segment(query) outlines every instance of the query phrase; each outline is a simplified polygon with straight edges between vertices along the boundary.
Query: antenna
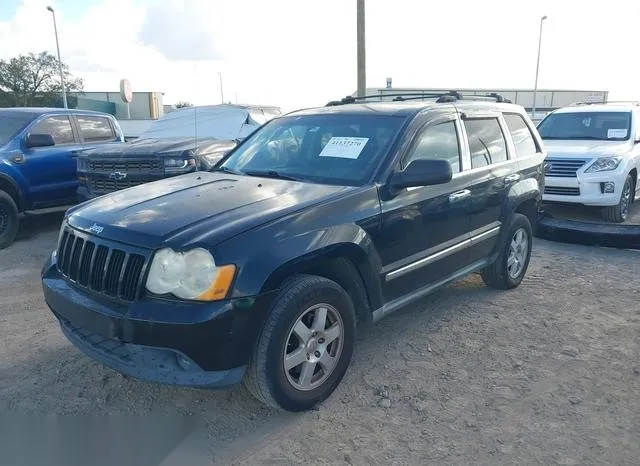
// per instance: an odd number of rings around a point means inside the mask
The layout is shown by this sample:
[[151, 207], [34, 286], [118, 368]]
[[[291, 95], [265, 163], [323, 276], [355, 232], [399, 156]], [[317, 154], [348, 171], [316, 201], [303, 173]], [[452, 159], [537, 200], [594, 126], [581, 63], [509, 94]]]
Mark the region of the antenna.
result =
[[[198, 147], [197, 121], [197, 105], [194, 98], [193, 108], [194, 110], [194, 139], [196, 151], [197, 151]], [[194, 63], [194, 97], [197, 96], [197, 65], [198, 64]]]

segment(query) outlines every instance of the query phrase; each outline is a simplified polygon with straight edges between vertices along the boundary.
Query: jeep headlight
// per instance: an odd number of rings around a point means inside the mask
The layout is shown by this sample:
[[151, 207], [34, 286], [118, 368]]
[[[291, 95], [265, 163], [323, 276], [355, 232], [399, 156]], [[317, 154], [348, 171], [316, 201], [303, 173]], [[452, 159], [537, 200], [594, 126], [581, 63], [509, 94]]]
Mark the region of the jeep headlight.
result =
[[235, 272], [235, 266], [231, 265], [217, 267], [212, 255], [207, 250], [200, 248], [193, 249], [185, 252], [176, 252], [169, 248], [157, 250], [153, 258], [146, 284], [147, 290], [157, 295], [172, 294], [180, 299], [207, 301], [222, 299], [226, 296]]
[[619, 165], [623, 157], [617, 156], [611, 157], [601, 157], [597, 159], [591, 165], [585, 172], [589, 173], [607, 171], [615, 170]]

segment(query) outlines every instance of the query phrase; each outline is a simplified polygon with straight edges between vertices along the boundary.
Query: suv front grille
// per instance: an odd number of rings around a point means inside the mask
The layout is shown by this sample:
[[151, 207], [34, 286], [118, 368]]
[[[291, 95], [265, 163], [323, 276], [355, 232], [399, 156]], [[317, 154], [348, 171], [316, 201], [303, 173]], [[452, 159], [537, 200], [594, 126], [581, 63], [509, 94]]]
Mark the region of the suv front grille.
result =
[[580, 196], [580, 188], [574, 187], [565, 187], [545, 186], [544, 190], [544, 194], [553, 195], [576, 196]]
[[58, 269], [63, 276], [80, 286], [108, 296], [118, 298], [125, 301], [132, 301], [136, 299], [142, 284], [143, 273], [149, 256], [139, 252], [128, 251], [120, 245], [116, 246], [76, 232], [67, 227], [64, 231], [58, 247]]
[[560, 177], [575, 178], [577, 177], [576, 172], [588, 161], [581, 159], [559, 159], [547, 158], [544, 163], [545, 172], [545, 176], [554, 177]]
[[119, 190], [137, 186], [149, 181], [145, 180], [126, 180], [128, 179], [120, 180], [96, 179], [89, 179], [89, 185], [91, 192], [96, 193], [100, 193], [104, 194]]
[[131, 160], [90, 160], [88, 163], [89, 170], [93, 172], [100, 172], [111, 173], [115, 171], [134, 172], [147, 172], [152, 171], [162, 172], [164, 168], [162, 159], [156, 157], [155, 159]]

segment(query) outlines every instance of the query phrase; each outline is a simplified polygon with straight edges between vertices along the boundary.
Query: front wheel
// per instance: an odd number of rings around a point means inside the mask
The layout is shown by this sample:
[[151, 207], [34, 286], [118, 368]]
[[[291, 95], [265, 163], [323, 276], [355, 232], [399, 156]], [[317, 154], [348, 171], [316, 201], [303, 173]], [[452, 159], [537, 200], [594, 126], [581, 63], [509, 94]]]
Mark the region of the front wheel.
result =
[[613, 206], [608, 206], [603, 209], [603, 217], [605, 221], [616, 223], [622, 223], [627, 219], [631, 205], [634, 198], [634, 182], [630, 173], [627, 177], [623, 186], [619, 203]]
[[287, 281], [279, 292], [263, 327], [254, 350], [252, 361], [245, 375], [244, 384], [257, 399], [270, 406], [290, 411], [302, 411], [310, 409], [331, 395], [345, 374], [352, 356], [355, 338], [356, 317], [353, 304], [348, 294], [336, 283], [320, 276], [300, 275]]
[[503, 289], [511, 289], [516, 287], [520, 284], [524, 277], [529, 264], [531, 252], [532, 240], [532, 231], [531, 224], [528, 218], [522, 214], [514, 213], [506, 227], [502, 242], [499, 246], [499, 254], [495, 262], [483, 270], [481, 273], [482, 278], [486, 285], [492, 288]]
[[6, 192], [0, 191], [0, 249], [6, 248], [12, 244], [17, 234], [19, 225], [19, 215], [17, 206], [13, 199]]

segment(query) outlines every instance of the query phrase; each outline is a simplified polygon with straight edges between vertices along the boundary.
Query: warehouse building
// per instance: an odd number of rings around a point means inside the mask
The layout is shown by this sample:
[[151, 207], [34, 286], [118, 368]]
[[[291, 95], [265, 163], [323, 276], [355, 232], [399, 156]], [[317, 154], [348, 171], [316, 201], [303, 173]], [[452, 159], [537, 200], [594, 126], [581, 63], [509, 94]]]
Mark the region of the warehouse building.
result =
[[[608, 102], [608, 91], [588, 90], [569, 90], [547, 89], [538, 89], [536, 99], [536, 115], [532, 115], [534, 89], [515, 89], [511, 88], [495, 89], [483, 89], [477, 88], [455, 89], [421, 88], [393, 88], [389, 79], [385, 88], [366, 88], [366, 95], [379, 95], [381, 100], [392, 100], [394, 97], [387, 97], [388, 94], [419, 94], [446, 93], [453, 90], [466, 94], [475, 95], [486, 95], [492, 93], [497, 93], [517, 104], [522, 105], [536, 122], [541, 120], [546, 114], [553, 110], [571, 105], [578, 102], [603, 103]], [[353, 96], [358, 95], [354, 92]]]

